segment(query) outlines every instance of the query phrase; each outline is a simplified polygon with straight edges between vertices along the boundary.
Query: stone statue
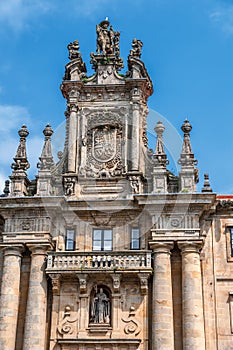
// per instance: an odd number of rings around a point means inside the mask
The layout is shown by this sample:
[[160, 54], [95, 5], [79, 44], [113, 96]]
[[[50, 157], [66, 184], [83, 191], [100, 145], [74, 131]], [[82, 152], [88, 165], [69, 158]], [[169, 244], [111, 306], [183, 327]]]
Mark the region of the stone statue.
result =
[[141, 56], [141, 52], [143, 44], [142, 41], [135, 38], [134, 40], [133, 38], [132, 45], [132, 49], [130, 51], [130, 55], [135, 57], [140, 58]]
[[80, 57], [79, 47], [79, 43], [78, 40], [75, 40], [72, 44], [72, 42], [68, 44], [67, 49], [68, 47], [69, 55], [69, 59], [72, 60], [73, 60]]
[[109, 324], [110, 322], [110, 300], [105, 293], [104, 294], [103, 288], [100, 288], [93, 298], [91, 306], [91, 321], [95, 323], [95, 324], [102, 323]]
[[115, 54], [119, 55], [119, 39], [120, 33], [118, 32], [114, 32], [112, 26], [109, 27], [110, 24], [107, 17], [106, 19], [96, 26], [97, 40], [97, 53], [100, 54], [102, 53], [103, 55], [112, 54], [116, 53]]

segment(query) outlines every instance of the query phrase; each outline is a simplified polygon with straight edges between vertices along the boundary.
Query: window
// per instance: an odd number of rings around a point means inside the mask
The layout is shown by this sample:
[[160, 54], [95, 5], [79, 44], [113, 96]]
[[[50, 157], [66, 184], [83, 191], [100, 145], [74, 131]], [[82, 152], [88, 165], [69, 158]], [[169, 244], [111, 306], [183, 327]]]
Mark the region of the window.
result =
[[140, 248], [140, 233], [139, 228], [131, 228], [131, 232], [130, 245], [130, 249], [137, 250], [141, 249]]
[[229, 228], [230, 232], [230, 243], [231, 253], [231, 257], [233, 257], [233, 227], [231, 227]]
[[111, 251], [112, 249], [112, 230], [110, 229], [94, 229], [93, 232], [93, 251]]
[[69, 251], [73, 251], [75, 248], [75, 230], [71, 229], [67, 229], [66, 234], [66, 250]]

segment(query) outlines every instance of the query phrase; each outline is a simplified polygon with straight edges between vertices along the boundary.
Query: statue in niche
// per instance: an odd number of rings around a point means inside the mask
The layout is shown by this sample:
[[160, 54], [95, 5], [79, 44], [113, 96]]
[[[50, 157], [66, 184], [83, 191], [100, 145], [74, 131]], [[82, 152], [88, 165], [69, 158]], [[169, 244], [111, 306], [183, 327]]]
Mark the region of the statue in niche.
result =
[[102, 287], [99, 288], [99, 292], [97, 287], [96, 286], [96, 291], [93, 298], [91, 302], [91, 320], [90, 318], [91, 323], [98, 324], [110, 324], [110, 300], [109, 298]]

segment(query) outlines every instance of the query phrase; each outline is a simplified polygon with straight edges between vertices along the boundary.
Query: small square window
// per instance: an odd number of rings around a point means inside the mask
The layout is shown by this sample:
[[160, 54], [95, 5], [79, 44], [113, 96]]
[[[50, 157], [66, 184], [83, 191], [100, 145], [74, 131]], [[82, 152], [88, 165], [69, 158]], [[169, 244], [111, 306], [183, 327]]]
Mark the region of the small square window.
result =
[[135, 250], [139, 250], [140, 248], [140, 232], [139, 228], [131, 228], [130, 246], [130, 249]]
[[75, 230], [71, 229], [67, 229], [66, 234], [66, 250], [69, 251], [73, 251], [75, 248]]

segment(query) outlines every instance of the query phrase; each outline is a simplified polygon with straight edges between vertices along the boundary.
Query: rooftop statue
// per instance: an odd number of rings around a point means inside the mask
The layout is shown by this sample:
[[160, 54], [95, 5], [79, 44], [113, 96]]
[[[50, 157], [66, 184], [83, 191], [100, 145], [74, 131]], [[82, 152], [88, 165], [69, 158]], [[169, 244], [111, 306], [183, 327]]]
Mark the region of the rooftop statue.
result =
[[79, 43], [78, 40], [74, 40], [76, 41], [69, 43], [67, 47], [69, 52], [69, 59], [72, 60], [73, 60], [80, 57], [79, 47]]
[[114, 54], [119, 55], [119, 40], [120, 32], [115, 32], [110, 24], [108, 20], [108, 18], [104, 19], [99, 25], [96, 26], [97, 40], [97, 53], [100, 54], [102, 53], [104, 55], [110, 54]]
[[134, 40], [133, 38], [132, 45], [132, 49], [130, 51], [130, 55], [135, 57], [140, 58], [141, 56], [141, 52], [143, 44], [142, 41], [135, 38]]

